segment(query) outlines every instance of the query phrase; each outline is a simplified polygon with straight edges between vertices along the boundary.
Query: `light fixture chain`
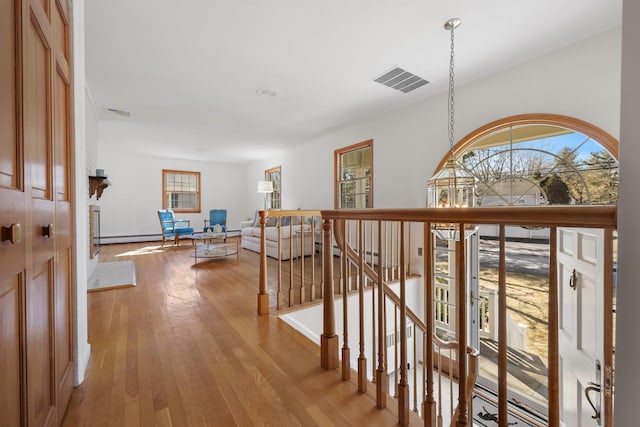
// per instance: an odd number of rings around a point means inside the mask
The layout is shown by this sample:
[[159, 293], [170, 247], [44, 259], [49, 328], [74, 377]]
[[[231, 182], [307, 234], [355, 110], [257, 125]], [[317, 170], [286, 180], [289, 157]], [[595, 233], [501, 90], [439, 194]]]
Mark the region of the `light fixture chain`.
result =
[[454, 25], [452, 25], [450, 30], [451, 34], [451, 47], [450, 58], [449, 81], [448, 102], [449, 124], [449, 137], [450, 149], [454, 148], [453, 147], [454, 141], [454, 89], [455, 85], [454, 72]]

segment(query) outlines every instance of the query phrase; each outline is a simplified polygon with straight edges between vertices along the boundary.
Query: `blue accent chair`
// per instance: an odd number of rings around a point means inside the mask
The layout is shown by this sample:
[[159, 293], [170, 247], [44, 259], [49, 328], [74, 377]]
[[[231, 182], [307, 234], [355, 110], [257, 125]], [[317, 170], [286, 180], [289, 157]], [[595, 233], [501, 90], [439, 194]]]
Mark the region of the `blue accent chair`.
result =
[[204, 219], [204, 232], [210, 231], [213, 232], [216, 225], [220, 225], [222, 230], [225, 234], [225, 238], [227, 230], [226, 225], [227, 211], [223, 209], [214, 209], [209, 211], [209, 219]]
[[193, 234], [193, 229], [190, 225], [190, 220], [184, 220], [176, 219], [173, 211], [169, 209], [158, 210], [158, 215], [162, 231], [162, 245], [163, 247], [166, 240], [174, 240], [175, 244], [179, 246], [179, 237], [183, 235], [188, 235]]

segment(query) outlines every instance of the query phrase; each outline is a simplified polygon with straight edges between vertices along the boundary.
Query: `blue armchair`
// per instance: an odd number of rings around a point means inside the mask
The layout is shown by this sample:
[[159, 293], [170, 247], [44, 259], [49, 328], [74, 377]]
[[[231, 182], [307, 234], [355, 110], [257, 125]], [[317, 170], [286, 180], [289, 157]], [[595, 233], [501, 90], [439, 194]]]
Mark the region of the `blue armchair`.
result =
[[204, 232], [211, 231], [211, 232], [215, 231], [215, 226], [220, 225], [221, 231], [225, 233], [226, 238], [226, 225], [227, 211], [223, 209], [215, 209], [209, 211], [209, 219], [204, 219]]
[[164, 246], [165, 241], [169, 239], [174, 239], [175, 244], [179, 245], [179, 237], [182, 235], [188, 235], [193, 234], [193, 229], [190, 225], [190, 220], [185, 220], [175, 219], [174, 212], [168, 208], [164, 210], [158, 210], [158, 215], [162, 231], [162, 246]]

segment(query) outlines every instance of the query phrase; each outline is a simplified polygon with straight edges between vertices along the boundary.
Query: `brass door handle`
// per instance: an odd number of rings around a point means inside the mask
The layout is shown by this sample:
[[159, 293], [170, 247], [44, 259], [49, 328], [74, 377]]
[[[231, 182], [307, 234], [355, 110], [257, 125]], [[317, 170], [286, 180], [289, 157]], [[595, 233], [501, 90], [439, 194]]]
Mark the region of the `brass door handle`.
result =
[[575, 269], [573, 269], [572, 273], [569, 279], [569, 286], [575, 291], [577, 288], [577, 279], [578, 281], [577, 273]]
[[594, 411], [594, 415], [590, 418], [597, 420], [598, 424], [600, 424], [601, 418], [601, 412], [599, 408], [596, 408], [590, 397], [590, 393], [593, 391], [600, 393], [601, 391], [601, 385], [591, 382], [590, 381], [584, 391], [588, 402]]
[[21, 228], [21, 223], [13, 223], [8, 227], [2, 226], [1, 239], [3, 241], [9, 241], [13, 244], [20, 242], [22, 237]]

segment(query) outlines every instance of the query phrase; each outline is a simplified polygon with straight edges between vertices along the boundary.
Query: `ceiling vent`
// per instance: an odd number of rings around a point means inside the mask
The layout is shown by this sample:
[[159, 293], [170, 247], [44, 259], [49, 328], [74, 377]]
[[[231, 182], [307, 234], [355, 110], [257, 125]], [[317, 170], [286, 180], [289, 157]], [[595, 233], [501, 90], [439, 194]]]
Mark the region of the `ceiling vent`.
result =
[[374, 79], [374, 81], [404, 93], [410, 92], [429, 83], [428, 81], [405, 70], [399, 67], [395, 67]]
[[131, 112], [120, 109], [108, 107], [105, 107], [105, 111], [122, 117], [126, 117], [127, 118], [131, 116]]

